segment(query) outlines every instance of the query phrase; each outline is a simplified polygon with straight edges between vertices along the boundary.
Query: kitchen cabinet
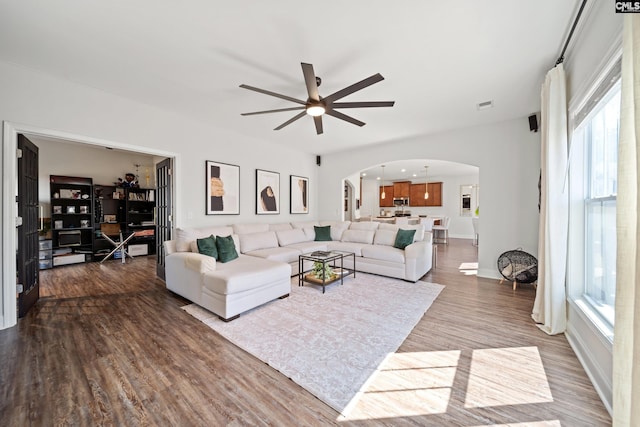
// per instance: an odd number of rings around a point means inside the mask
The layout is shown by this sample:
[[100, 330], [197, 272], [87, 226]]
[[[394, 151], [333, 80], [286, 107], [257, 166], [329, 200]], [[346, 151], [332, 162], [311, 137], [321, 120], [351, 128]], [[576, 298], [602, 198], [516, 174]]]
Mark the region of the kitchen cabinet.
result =
[[410, 194], [409, 198], [410, 206], [417, 207], [442, 206], [442, 182], [431, 182], [427, 184], [427, 188], [429, 195], [428, 199], [424, 200], [425, 187], [425, 183], [413, 184], [410, 185]]
[[[380, 186], [379, 189], [379, 206], [382, 207], [394, 207], [393, 201], [394, 195], [394, 187], [391, 185], [387, 186]], [[385, 199], [382, 199], [382, 194], [384, 188], [385, 195]]]
[[396, 198], [409, 198], [410, 196], [410, 188], [411, 182], [409, 181], [405, 181], [401, 182], [394, 182], [393, 185], [393, 197]]

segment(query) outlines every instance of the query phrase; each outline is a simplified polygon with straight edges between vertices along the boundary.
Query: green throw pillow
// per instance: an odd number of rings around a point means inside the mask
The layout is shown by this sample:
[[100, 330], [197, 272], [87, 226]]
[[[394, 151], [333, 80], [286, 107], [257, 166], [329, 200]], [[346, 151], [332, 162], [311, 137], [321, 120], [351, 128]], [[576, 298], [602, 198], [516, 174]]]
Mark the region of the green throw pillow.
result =
[[330, 226], [314, 226], [315, 232], [315, 241], [332, 241], [332, 240], [330, 232]]
[[407, 230], [399, 229], [396, 236], [394, 247], [400, 249], [406, 249], [404, 248], [412, 243], [416, 230]]
[[218, 253], [216, 245], [216, 239], [212, 234], [211, 236], [204, 238], [196, 240], [199, 253], [218, 259]]
[[232, 236], [220, 237], [222, 236], [216, 236], [216, 245], [218, 253], [218, 260], [223, 263], [231, 261], [239, 257], [238, 256]]

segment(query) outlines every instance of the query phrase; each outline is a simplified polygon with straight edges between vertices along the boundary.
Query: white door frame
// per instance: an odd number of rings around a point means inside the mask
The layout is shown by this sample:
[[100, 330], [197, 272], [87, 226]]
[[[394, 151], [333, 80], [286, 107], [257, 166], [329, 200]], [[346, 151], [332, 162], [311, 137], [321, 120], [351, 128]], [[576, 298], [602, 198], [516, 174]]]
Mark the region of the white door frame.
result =
[[173, 186], [174, 206], [178, 206], [179, 196], [177, 190], [177, 171], [179, 167], [179, 155], [176, 153], [139, 146], [111, 141], [47, 129], [35, 126], [3, 121], [3, 128], [2, 171], [1, 216], [0, 238], [2, 242], [0, 249], [0, 265], [2, 269], [0, 288], [1, 292], [0, 307], [0, 330], [11, 327], [17, 324], [16, 303], [16, 265], [15, 255], [17, 247], [16, 227], [17, 209], [15, 198], [17, 191], [17, 141], [19, 132], [37, 136], [55, 138], [90, 145], [120, 149], [167, 158], [173, 158]]

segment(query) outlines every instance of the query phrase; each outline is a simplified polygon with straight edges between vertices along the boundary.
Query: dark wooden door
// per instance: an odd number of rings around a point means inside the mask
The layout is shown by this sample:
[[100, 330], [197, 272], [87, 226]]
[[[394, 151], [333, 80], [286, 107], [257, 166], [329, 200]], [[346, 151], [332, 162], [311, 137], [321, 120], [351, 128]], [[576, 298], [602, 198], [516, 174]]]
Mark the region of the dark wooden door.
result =
[[38, 229], [39, 212], [38, 189], [38, 148], [21, 133], [18, 137], [18, 195], [17, 199], [18, 209], [18, 215], [23, 222], [18, 227], [17, 274], [18, 289], [23, 289], [18, 295], [18, 316], [22, 318], [39, 299], [39, 252]]
[[156, 165], [157, 198], [156, 203], [156, 248], [157, 270], [157, 276], [165, 281], [165, 254], [163, 242], [171, 239], [172, 225], [172, 180], [171, 159], [168, 158]]

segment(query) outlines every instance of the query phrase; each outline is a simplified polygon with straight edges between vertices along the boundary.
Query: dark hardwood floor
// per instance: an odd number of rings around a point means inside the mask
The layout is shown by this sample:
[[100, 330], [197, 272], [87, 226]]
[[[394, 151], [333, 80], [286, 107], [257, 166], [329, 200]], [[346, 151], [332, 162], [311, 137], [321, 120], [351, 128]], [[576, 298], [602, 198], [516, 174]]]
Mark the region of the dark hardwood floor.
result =
[[156, 278], [154, 257], [139, 257], [124, 265], [116, 261], [62, 267], [41, 272], [42, 298], [33, 310], [14, 327], [0, 332], [0, 426], [92, 425], [231, 426], [260, 425], [283, 426], [350, 425], [476, 426], [483, 425], [572, 426], [610, 426], [610, 418], [564, 336], [546, 336], [529, 318], [536, 290], [528, 284], [513, 291], [510, 284], [475, 277], [472, 265], [460, 265], [475, 262], [478, 254], [468, 240], [451, 239], [450, 245], [439, 245], [438, 266], [422, 279], [447, 286], [390, 361], [392, 365], [370, 385], [365, 396], [346, 419], [287, 378], [230, 343], [179, 308], [188, 302], [166, 290], [163, 282]]

